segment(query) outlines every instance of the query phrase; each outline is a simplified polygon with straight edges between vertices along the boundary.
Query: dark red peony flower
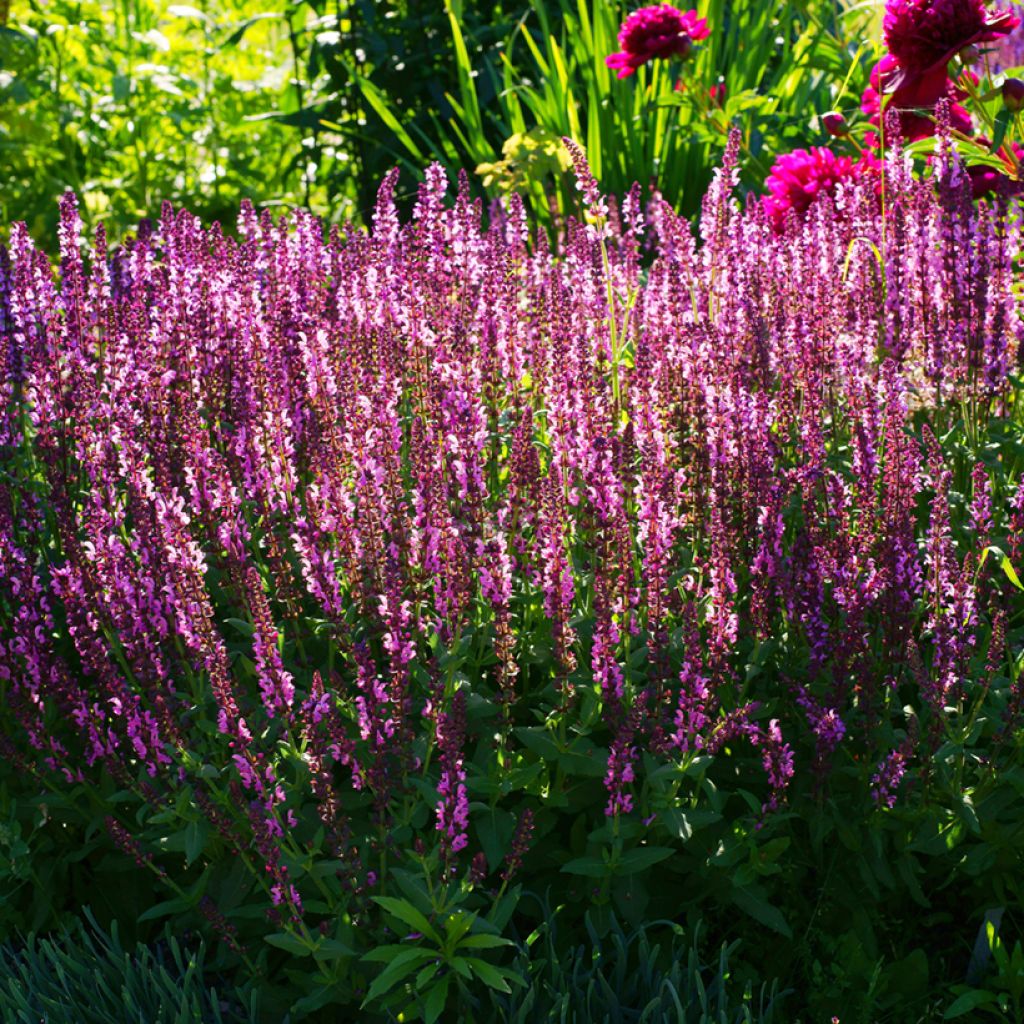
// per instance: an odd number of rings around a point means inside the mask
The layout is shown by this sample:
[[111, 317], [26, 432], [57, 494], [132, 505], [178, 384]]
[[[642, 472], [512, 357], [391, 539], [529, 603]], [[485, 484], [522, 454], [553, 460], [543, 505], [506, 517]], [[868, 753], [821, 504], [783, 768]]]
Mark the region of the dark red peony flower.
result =
[[969, 46], [997, 41], [1020, 25], [1020, 20], [1012, 11], [989, 10], [983, 0], [888, 0], [883, 26], [886, 46], [898, 67], [886, 83], [886, 91], [897, 90], [915, 80], [945, 73], [946, 66], [955, 54]]
[[770, 194], [762, 198], [763, 204], [776, 230], [782, 230], [788, 213], [792, 209], [801, 217], [820, 195], [833, 195], [840, 184], [877, 174], [879, 168], [878, 161], [867, 153], [858, 162], [847, 156], [839, 156], [826, 147], [813, 147], [808, 150], [800, 149], [777, 157], [765, 182]]
[[[900, 134], [904, 141], [911, 142], [934, 135], [935, 124], [927, 112], [933, 111], [938, 100], [946, 94], [948, 80], [943, 68], [940, 73], [909, 81], [891, 93], [888, 105], [898, 111], [900, 120]], [[873, 67], [869, 86], [862, 95], [861, 110], [868, 117], [869, 123], [877, 127], [881, 124], [882, 96], [897, 68], [894, 58], [887, 54]], [[950, 106], [951, 128], [968, 135], [972, 129], [970, 114], [963, 106], [953, 101]], [[877, 133], [869, 133], [866, 140], [869, 145], [876, 146], [880, 143]], [[963, 99], [967, 94], [961, 90], [955, 90], [955, 99]]]
[[666, 3], [638, 9], [627, 17], [618, 35], [621, 51], [607, 56], [606, 63], [609, 68], [617, 70], [619, 79], [630, 76], [642, 65], [653, 59], [684, 58], [690, 53], [693, 43], [707, 38], [709, 30], [706, 19], [700, 18], [695, 10], [682, 12]]

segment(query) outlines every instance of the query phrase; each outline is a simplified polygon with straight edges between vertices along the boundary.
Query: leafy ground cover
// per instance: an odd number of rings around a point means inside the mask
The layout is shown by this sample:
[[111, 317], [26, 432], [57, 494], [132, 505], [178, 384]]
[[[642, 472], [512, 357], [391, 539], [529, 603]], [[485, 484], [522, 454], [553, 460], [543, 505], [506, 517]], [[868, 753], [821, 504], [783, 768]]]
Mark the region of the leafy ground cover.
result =
[[[296, 67], [289, 108], [259, 121], [313, 153], [328, 131], [346, 145], [383, 126], [409, 157], [443, 156], [425, 169], [410, 209], [397, 169], [383, 176], [371, 216], [329, 223], [300, 206], [277, 216], [246, 201], [230, 227], [173, 205], [108, 240], [113, 211], [88, 232], [74, 191], [60, 200], [55, 260], [16, 222], [0, 252], [0, 929], [0, 1005], [15, 1020], [38, 1009], [16, 995], [30, 978], [52, 1010], [82, 979], [80, 957], [95, 957], [130, 1011], [182, 980], [181, 1019], [222, 1011], [264, 1020], [624, 1020], [849, 1022], [1022, 1019], [1024, 968], [1021, 940], [1024, 465], [1022, 458], [1020, 81], [1011, 75], [1018, 16], [967, 0], [889, 0], [878, 45], [836, 41], [858, 11], [824, 19], [813, 2], [754, 73], [737, 54], [772, 25], [763, 7], [623, 10], [618, 36], [581, 1], [554, 23], [538, 2], [514, 31], [541, 72], [538, 88], [517, 86], [517, 65], [473, 77], [479, 45], [509, 11], [453, 7], [438, 18], [455, 51], [447, 121], [422, 96], [401, 104], [374, 81], [391, 59], [329, 63], [354, 23], [339, 11], [241, 20], [230, 46], [277, 23]], [[705, 122], [666, 177], [628, 189], [607, 157], [620, 135], [646, 168], [683, 137], [641, 123], [668, 95], [683, 124]], [[483, 145], [513, 128], [541, 162], [517, 164], [512, 150], [476, 168]], [[39, 944], [20, 936], [52, 930], [86, 905], [97, 915], [89, 931]], [[811, 138], [789, 138], [784, 104], [819, 104]], [[166, 935], [203, 938], [209, 981]], [[375, 130], [346, 105], [358, 95], [380, 121]], [[727, 104], [772, 82], [774, 100]], [[703, 198], [689, 206], [672, 187], [696, 182]], [[153, 201], [129, 175], [123, 195]]]

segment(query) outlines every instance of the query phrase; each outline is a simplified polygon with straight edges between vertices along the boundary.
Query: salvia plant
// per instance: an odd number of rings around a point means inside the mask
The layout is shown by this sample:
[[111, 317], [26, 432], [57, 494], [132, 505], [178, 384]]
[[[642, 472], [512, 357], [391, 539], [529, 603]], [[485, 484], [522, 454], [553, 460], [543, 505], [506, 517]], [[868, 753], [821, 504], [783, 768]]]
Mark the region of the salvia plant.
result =
[[16, 224], [1, 255], [0, 738], [4, 757], [62, 830], [151, 878], [141, 921], [167, 919], [207, 933], [224, 963], [260, 985], [275, 1019], [358, 1010], [367, 1019], [491, 1019], [481, 994], [525, 987], [513, 959], [539, 918], [523, 889], [556, 891], [569, 935], [587, 912], [598, 935], [610, 934], [613, 913], [635, 928], [652, 914], [691, 927], [703, 915], [715, 946], [731, 931], [758, 935], [768, 978], [813, 962], [815, 936], [846, 927], [872, 978], [880, 947], [863, 910], [868, 893], [892, 917], [899, 891], [939, 913], [949, 853], [964, 872], [962, 917], [977, 913], [970, 881], [983, 875], [1007, 905], [1019, 890], [1021, 555], [1024, 533], [1018, 397], [1020, 206], [1008, 196], [977, 203], [942, 116], [933, 176], [921, 181], [896, 145], [878, 175], [851, 178], [778, 216], [733, 198], [741, 140], [733, 134], [694, 231], [659, 195], [603, 196], [578, 146], [568, 143], [584, 208], [551, 242], [531, 227], [516, 196], [485, 228], [464, 178], [452, 205], [441, 168], [430, 168], [408, 224], [394, 211], [395, 174], [383, 182], [371, 230], [331, 228], [299, 210], [277, 220], [242, 207], [236, 237], [171, 208], [114, 248], [100, 231], [86, 248], [73, 195], [62, 200], [58, 266]]

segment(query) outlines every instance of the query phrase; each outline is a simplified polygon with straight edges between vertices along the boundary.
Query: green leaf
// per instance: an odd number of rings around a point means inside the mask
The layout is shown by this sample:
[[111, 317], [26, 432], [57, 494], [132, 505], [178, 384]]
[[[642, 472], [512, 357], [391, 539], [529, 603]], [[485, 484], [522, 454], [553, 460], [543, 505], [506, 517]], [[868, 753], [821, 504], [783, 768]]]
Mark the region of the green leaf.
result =
[[330, 959], [353, 958], [358, 955], [356, 951], [349, 946], [339, 940], [323, 938], [318, 941], [315, 955], [317, 959]]
[[265, 12], [249, 18], [240, 25], [221, 45], [221, 49], [227, 48], [236, 45], [243, 37], [250, 27], [259, 22], [265, 20], [270, 20], [282, 18], [283, 14], [276, 12]]
[[487, 916], [486, 920], [489, 925], [500, 931], [506, 926], [518, 904], [522, 889], [522, 885], [516, 885], [513, 889], [509, 890], [499, 901], [494, 904]]
[[465, 958], [456, 955], [450, 962], [450, 966], [467, 980], [472, 980], [472, 973]]
[[140, 914], [137, 920], [141, 922], [150, 920], [184, 911], [189, 909], [190, 905], [188, 901], [182, 898], [175, 898], [157, 904]]
[[1014, 114], [1004, 106], [997, 112], [995, 120], [995, 130], [990, 150], [994, 153], [999, 150], [1003, 143], [1009, 126], [1013, 119]]
[[510, 989], [505, 978], [509, 976], [516, 978], [511, 973], [498, 968], [477, 957], [470, 957], [465, 960], [472, 971], [489, 987], [504, 993], [510, 993]]
[[995, 994], [984, 990], [972, 990], [961, 994], [945, 1012], [943, 1019], [953, 1019], [984, 1006], [989, 1006], [996, 1002], [997, 998]]
[[897, 867], [900, 875], [906, 885], [913, 900], [921, 906], [927, 908], [931, 907], [931, 903], [924, 894], [917, 877], [917, 861], [908, 853], [899, 858]]
[[574, 748], [560, 753], [557, 759], [559, 765], [570, 775], [601, 778], [607, 773], [608, 749], [601, 747], [594, 747], [587, 753]]
[[695, 832], [720, 820], [722, 816], [719, 812], [707, 809], [691, 809], [685, 811], [673, 808], [659, 812], [659, 817], [671, 833], [677, 836], [685, 842], [689, 840]]
[[436, 961], [422, 968], [417, 975], [414, 984], [416, 991], [423, 991], [427, 985], [439, 971], [441, 967], [441, 963]]
[[268, 111], [256, 114], [246, 115], [243, 119], [247, 123], [271, 121], [291, 127], [313, 129], [318, 128], [324, 125], [323, 113], [326, 108], [322, 105], [312, 105], [292, 111]]
[[460, 911], [452, 914], [444, 921], [445, 936], [447, 943], [458, 944], [470, 930], [477, 915]]
[[792, 932], [783, 915], [778, 909], [767, 902], [760, 890], [750, 887], [744, 888], [734, 888], [731, 894], [732, 901], [743, 911], [765, 926], [788, 938], [792, 938]]
[[758, 858], [763, 862], [768, 863], [772, 863], [778, 859], [790, 845], [791, 841], [790, 837], [778, 837], [765, 844], [758, 852]]
[[197, 819], [187, 826], [185, 836], [185, 854], [187, 862], [191, 864], [199, 857], [203, 850], [209, 833], [209, 827], [206, 822]]
[[264, 936], [264, 940], [269, 944], [297, 956], [303, 957], [311, 955], [311, 950], [309, 945], [288, 931]]
[[420, 948], [404, 949], [393, 958], [378, 977], [372, 983], [362, 1006], [363, 1007], [389, 990], [400, 981], [417, 970], [420, 963], [426, 958], [433, 958], [437, 956], [436, 951], [425, 950]]
[[406, 951], [412, 948], [420, 949], [424, 948], [419, 946], [413, 947], [407, 944], [390, 944], [376, 947], [365, 954], [360, 958], [362, 961], [387, 963], [397, 955]]
[[312, 1013], [326, 1005], [334, 999], [335, 992], [330, 986], [325, 985], [308, 994], [292, 1004], [291, 1010], [292, 1018], [297, 1020]]
[[560, 752], [559, 748], [552, 738], [550, 732], [543, 727], [517, 727], [513, 731], [517, 738], [531, 751], [546, 761], [553, 761], [557, 759]]
[[1020, 590], [1024, 590], [1024, 586], [1014, 568], [1008, 556], [1004, 554], [1001, 560], [1001, 567], [1003, 572], [1014, 586]]
[[662, 847], [637, 847], [626, 852], [621, 858], [617, 866], [618, 873], [629, 874], [644, 870], [670, 857], [676, 852], [672, 848]]
[[506, 938], [500, 936], [487, 934], [474, 934], [463, 938], [460, 943], [460, 948], [467, 949], [477, 949], [494, 948], [506, 945], [515, 945], [512, 941]]
[[363, 96], [378, 116], [402, 143], [416, 161], [425, 162], [425, 158], [419, 147], [398, 120], [392, 111], [390, 101], [386, 94], [367, 78], [357, 74], [353, 76]]
[[[487, 858], [489, 869], [493, 871], [501, 864], [515, 829], [516, 819], [510, 812], [496, 808], [487, 808], [483, 813], [475, 814], [472, 819], [482, 848]], [[539, 763], [535, 763], [536, 768], [543, 770]]]
[[971, 832], [977, 835], [981, 834], [981, 827], [973, 802], [971, 794], [964, 792], [960, 800], [955, 804], [954, 809], [959, 818], [966, 824]]
[[440, 936], [423, 913], [406, 900], [390, 897], [377, 896], [371, 898], [380, 906], [414, 930], [428, 937], [439, 946], [443, 943]]
[[424, 1003], [424, 1024], [435, 1024], [444, 1010], [447, 999], [451, 976], [447, 975], [432, 987]]
[[561, 872], [597, 878], [605, 877], [611, 873], [609, 866], [605, 861], [594, 857], [583, 857], [571, 860], [561, 867]]

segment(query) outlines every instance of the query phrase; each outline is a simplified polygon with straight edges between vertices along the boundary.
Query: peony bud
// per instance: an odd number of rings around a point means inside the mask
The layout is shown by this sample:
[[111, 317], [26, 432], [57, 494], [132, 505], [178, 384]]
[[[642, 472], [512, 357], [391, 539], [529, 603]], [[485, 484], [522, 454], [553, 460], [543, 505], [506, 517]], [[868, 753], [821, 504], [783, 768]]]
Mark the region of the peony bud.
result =
[[977, 46], [973, 44], [969, 44], [961, 49], [958, 54], [959, 59], [962, 64], [966, 66], [975, 64], [981, 59], [981, 52]]
[[1024, 81], [1018, 78], [1006, 78], [1002, 86], [1002, 96], [1005, 108], [1011, 112], [1015, 113], [1021, 109], [1024, 104]]
[[844, 137], [849, 134], [849, 128], [845, 118], [840, 112], [832, 111], [821, 116], [820, 121], [822, 126], [829, 136], [838, 138]]

